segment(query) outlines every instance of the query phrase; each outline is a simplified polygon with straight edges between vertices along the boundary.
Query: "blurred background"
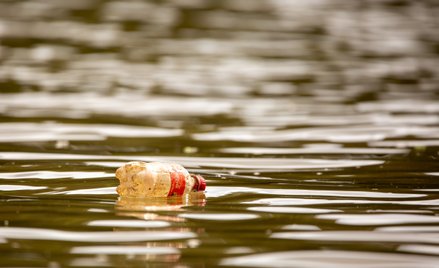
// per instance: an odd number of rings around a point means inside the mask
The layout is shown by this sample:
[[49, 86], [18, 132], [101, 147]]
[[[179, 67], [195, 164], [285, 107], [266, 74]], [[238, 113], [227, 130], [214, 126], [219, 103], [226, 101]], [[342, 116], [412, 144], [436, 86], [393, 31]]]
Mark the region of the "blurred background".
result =
[[[389, 267], [437, 267], [439, 250], [437, 237], [439, 118], [439, 2], [434, 0], [148, 0], [23, 0], [1, 0], [0, 6], [0, 208], [0, 265], [11, 267], [25, 266], [56, 267], [134, 266], [176, 264], [186, 267], [236, 266], [323, 267], [329, 263], [337, 267]], [[115, 168], [130, 160], [179, 162], [194, 172], [203, 174], [208, 182], [207, 200], [174, 202], [157, 205], [117, 202]]]
[[[128, 118], [136, 118], [138, 123], [180, 127], [182, 122], [199, 126], [198, 119], [219, 116], [238, 125], [289, 127], [293, 125], [321, 124], [324, 118], [315, 123], [303, 119], [311, 114], [329, 115], [343, 111], [343, 115], [366, 113], [363, 119], [380, 118], [384, 119], [393, 113], [418, 112], [428, 113], [419, 121], [437, 122], [435, 118], [427, 115], [437, 112], [438, 76], [438, 22], [436, 17], [438, 9], [436, 1], [373, 0], [363, 1], [312, 0], [308, 1], [268, 0], [211, 1], [207, 0], [157, 1], [105, 1], [97, 0], [57, 1], [46, 0], [42, 1], [0, 1], [0, 82], [2, 119], [25, 118], [83, 121], [95, 118], [115, 122]], [[184, 121], [166, 120], [171, 116], [187, 116]], [[350, 118], [328, 118], [328, 124]], [[366, 116], [376, 112], [388, 112], [377, 117]], [[356, 117], [352, 122], [359, 123]]]

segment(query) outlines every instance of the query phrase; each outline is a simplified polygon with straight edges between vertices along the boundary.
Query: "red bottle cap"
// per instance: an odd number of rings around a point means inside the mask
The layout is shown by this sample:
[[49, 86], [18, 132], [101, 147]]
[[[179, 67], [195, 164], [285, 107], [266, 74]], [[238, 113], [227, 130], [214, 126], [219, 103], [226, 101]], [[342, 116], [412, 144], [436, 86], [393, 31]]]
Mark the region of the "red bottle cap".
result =
[[198, 191], [204, 191], [206, 188], [206, 182], [204, 178], [200, 175], [191, 174], [191, 175], [194, 179], [195, 183], [194, 182], [193, 190]]

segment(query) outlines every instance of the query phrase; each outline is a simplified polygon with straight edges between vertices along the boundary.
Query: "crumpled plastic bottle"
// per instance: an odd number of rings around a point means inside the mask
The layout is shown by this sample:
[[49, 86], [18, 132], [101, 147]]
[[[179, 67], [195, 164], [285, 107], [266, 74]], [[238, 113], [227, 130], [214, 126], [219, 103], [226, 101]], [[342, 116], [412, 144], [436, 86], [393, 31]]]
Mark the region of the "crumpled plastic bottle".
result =
[[206, 187], [205, 179], [199, 175], [190, 174], [184, 167], [178, 164], [174, 163], [150, 162], [150, 163], [136, 161], [134, 162], [128, 162], [116, 170], [116, 177], [119, 179], [120, 183], [116, 190], [121, 197], [158, 197], [181, 196], [193, 192], [204, 191]]

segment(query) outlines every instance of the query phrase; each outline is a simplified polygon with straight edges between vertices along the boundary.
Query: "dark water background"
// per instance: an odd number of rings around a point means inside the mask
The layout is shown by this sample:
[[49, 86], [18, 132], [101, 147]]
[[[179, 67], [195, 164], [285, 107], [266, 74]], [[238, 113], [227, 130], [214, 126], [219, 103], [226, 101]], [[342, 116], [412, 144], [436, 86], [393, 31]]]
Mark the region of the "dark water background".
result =
[[[168, 0], [164, 1], [30, 0], [0, 2], [0, 267], [7, 267], [248, 267], [311, 267], [364, 268], [439, 267], [439, 89], [439, 6], [437, 1], [374, 0], [355, 1], [333, 0]], [[138, 201], [118, 199], [114, 169], [129, 160], [177, 162], [206, 177], [208, 184], [206, 196]]]

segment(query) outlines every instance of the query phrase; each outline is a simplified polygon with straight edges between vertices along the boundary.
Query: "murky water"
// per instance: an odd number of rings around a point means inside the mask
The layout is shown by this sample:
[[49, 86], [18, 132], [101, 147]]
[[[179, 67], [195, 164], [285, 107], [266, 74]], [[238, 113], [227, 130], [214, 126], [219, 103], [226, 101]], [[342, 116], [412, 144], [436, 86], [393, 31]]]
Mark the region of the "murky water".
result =
[[[92, 0], [0, 1], [0, 267], [305, 267], [439, 267], [439, 39], [436, 1], [251, 0], [115, 1]], [[177, 162], [207, 178], [208, 188], [206, 194], [180, 198], [141, 200], [118, 199], [114, 169], [130, 160]]]

